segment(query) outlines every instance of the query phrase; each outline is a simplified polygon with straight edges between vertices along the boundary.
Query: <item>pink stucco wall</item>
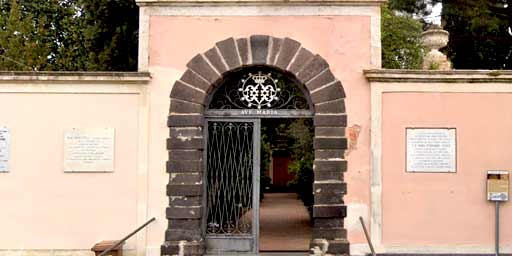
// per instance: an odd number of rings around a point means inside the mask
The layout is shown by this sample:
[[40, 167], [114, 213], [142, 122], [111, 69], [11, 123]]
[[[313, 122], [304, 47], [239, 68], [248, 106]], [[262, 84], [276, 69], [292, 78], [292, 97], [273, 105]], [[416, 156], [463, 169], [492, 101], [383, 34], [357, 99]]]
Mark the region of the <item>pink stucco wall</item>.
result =
[[[150, 21], [149, 50], [151, 81], [142, 94], [89, 93], [50, 93], [32, 92], [0, 94], [0, 126], [9, 127], [12, 135], [10, 173], [0, 173], [0, 249], [87, 249], [100, 240], [121, 238], [137, 225], [137, 214], [147, 210], [147, 217], [157, 217], [147, 230], [146, 256], [159, 255], [167, 223], [164, 209], [169, 205], [165, 190], [169, 179], [165, 166], [167, 159], [166, 140], [170, 133], [166, 124], [169, 107], [169, 96], [173, 83], [183, 74], [187, 62], [197, 54], [211, 48], [217, 42], [230, 37], [238, 38], [258, 34], [294, 38], [310, 51], [322, 55], [329, 63], [332, 71], [342, 83], [347, 96], [346, 105], [351, 146], [346, 155], [349, 169], [344, 178], [348, 184], [348, 194], [345, 201], [348, 206], [348, 217], [345, 224], [351, 244], [358, 244], [366, 253], [367, 245], [357, 218], [361, 216], [370, 224], [370, 87], [362, 71], [371, 67], [370, 16], [181, 17], [171, 16], [151, 16]], [[510, 169], [512, 165], [509, 147], [512, 140], [512, 114], [506, 111], [512, 108], [512, 93], [400, 93], [383, 93], [382, 104], [382, 245], [387, 246], [427, 246], [451, 248], [460, 245], [473, 245], [491, 249], [493, 241], [494, 205], [485, 200], [485, 172], [490, 169]], [[405, 173], [405, 127], [457, 127], [457, 173]], [[115, 156], [115, 171], [111, 173], [63, 173], [63, 130], [74, 127], [107, 127], [116, 129]], [[502, 244], [512, 249], [512, 207], [510, 202], [502, 205]], [[131, 239], [126, 247], [135, 248], [137, 240]], [[72, 92], [74, 85], [62, 85]], [[139, 143], [144, 141], [146, 135], [149, 144]], [[144, 242], [143, 232], [138, 240]]]
[[[512, 139], [512, 114], [507, 110], [512, 108], [512, 94], [508, 93], [385, 93], [383, 97], [382, 124], [382, 158], [383, 196], [383, 244], [388, 245], [428, 245], [432, 246], [453, 245], [479, 245], [492, 247], [494, 240], [494, 204], [486, 200], [486, 190], [485, 175], [487, 170], [498, 169], [510, 169], [512, 165], [510, 154], [510, 143]], [[457, 173], [405, 173], [405, 131], [406, 127], [457, 127]], [[511, 203], [504, 203], [501, 210], [502, 220], [501, 241], [503, 246], [512, 246], [512, 207]]]
[[[311, 52], [319, 54], [327, 60], [333, 72], [343, 85], [347, 96], [346, 103], [349, 127], [357, 124], [362, 128], [357, 141], [357, 147], [347, 155], [349, 169], [345, 177], [348, 184], [348, 194], [345, 201], [349, 206], [349, 212], [354, 209], [353, 220], [347, 224], [351, 243], [363, 243], [364, 239], [360, 225], [355, 219], [360, 215], [368, 219], [369, 215], [369, 178], [370, 162], [369, 158], [370, 94], [368, 83], [362, 73], [363, 69], [371, 68], [370, 16], [284, 16], [272, 17], [268, 16], [256, 17], [188, 17], [152, 16], [150, 19], [149, 68], [153, 78], [150, 92], [151, 106], [150, 167], [151, 173], [149, 179], [149, 214], [163, 217], [166, 205], [165, 188], [168, 177], [164, 171], [167, 158], [165, 147], [165, 139], [168, 135], [166, 120], [169, 103], [168, 95], [174, 82], [185, 71], [187, 62], [197, 54], [205, 51], [214, 46], [216, 42], [232, 37], [238, 38], [258, 34], [292, 38], [298, 41]], [[165, 228], [165, 219], [161, 219], [159, 224], [149, 229], [149, 245], [154, 246], [162, 242]]]
[[[0, 174], [0, 249], [89, 249], [97, 242], [104, 240], [119, 239], [130, 232], [136, 225], [136, 193], [138, 118], [138, 95], [94, 94], [74, 93], [70, 94], [36, 93], [1, 93], [0, 98], [0, 125], [10, 128], [11, 142], [10, 172]], [[115, 170], [111, 173], [64, 173], [63, 145], [65, 128], [115, 128]], [[126, 248], [135, 248], [135, 242], [129, 241]]]

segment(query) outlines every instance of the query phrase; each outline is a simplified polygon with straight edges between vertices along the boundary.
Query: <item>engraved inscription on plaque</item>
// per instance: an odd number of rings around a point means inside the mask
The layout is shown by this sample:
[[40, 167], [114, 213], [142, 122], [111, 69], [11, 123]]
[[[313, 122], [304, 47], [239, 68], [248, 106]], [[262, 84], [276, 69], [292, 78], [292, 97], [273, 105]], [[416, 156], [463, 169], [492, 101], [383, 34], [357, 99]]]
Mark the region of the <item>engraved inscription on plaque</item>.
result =
[[66, 130], [64, 134], [64, 172], [114, 172], [114, 144], [115, 130], [112, 128], [106, 128], [90, 129], [74, 129]]
[[9, 170], [10, 140], [10, 134], [9, 129], [5, 128], [0, 128], [0, 172], [8, 172]]
[[407, 128], [406, 131], [407, 151], [406, 156], [406, 172], [456, 172], [456, 128]]

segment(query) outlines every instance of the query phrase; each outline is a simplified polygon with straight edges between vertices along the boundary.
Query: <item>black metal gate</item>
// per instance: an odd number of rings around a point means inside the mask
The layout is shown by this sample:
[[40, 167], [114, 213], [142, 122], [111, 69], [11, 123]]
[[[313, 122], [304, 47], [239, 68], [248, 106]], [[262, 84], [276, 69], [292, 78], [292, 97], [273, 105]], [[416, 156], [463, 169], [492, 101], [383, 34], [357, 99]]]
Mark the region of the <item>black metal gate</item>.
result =
[[213, 119], [207, 121], [207, 140], [206, 157], [207, 161], [205, 178], [206, 192], [205, 201], [206, 209], [204, 219], [206, 220], [205, 227], [206, 248], [210, 254], [242, 253], [258, 253], [258, 240], [259, 198], [259, 170], [260, 124], [259, 120], [217, 120]]

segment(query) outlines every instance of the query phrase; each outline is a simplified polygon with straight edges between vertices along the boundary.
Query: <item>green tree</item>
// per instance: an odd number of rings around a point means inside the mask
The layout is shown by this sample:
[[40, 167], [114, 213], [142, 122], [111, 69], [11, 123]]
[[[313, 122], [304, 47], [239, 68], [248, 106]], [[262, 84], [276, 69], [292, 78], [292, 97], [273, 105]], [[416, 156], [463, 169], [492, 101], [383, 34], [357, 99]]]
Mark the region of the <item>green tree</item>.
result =
[[137, 65], [138, 43], [138, 24], [139, 16], [138, 9], [134, 0], [79, 0], [81, 10], [80, 21], [80, 26], [83, 33], [83, 38], [84, 46], [88, 54], [87, 59], [86, 70], [121, 71], [136, 70]]
[[138, 11], [134, 0], [0, 0], [0, 70], [51, 70], [74, 71], [123, 71], [136, 70], [137, 48]]
[[510, 31], [512, 26], [512, 1], [508, 0], [452, 0], [443, 2], [442, 19], [446, 24], [444, 28], [450, 33], [450, 40], [447, 49], [448, 55], [453, 63], [454, 68], [461, 69], [512, 69], [512, 31]]
[[420, 21], [414, 19], [411, 14], [403, 13], [397, 13], [386, 6], [382, 6], [382, 17], [381, 28], [382, 36], [381, 40], [382, 46], [382, 65], [384, 68], [395, 69], [419, 69], [423, 61], [424, 49], [421, 41], [422, 25]]
[[[42, 5], [38, 5], [31, 3], [25, 3], [14, 0], [10, 2], [2, 2], [0, 20], [0, 53], [2, 57], [0, 59], [0, 64], [3, 69], [12, 70], [43, 70], [51, 66], [51, 49], [55, 47], [58, 43], [55, 33], [56, 29], [54, 29], [55, 24], [51, 22], [52, 19], [39, 9], [44, 9]], [[55, 6], [53, 1], [49, 1], [44, 4], [50, 8]]]

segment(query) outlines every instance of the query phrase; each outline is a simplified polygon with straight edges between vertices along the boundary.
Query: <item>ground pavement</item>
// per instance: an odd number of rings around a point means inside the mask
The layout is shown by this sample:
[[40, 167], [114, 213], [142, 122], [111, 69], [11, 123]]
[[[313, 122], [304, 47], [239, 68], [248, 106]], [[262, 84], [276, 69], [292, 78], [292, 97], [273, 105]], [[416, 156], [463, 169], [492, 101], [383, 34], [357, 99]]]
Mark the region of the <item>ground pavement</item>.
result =
[[312, 236], [312, 229], [308, 213], [301, 200], [297, 199], [297, 194], [293, 193], [266, 193], [260, 205], [260, 251], [270, 251], [274, 252], [283, 251], [300, 251], [307, 252], [309, 248], [309, 244]]

